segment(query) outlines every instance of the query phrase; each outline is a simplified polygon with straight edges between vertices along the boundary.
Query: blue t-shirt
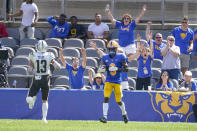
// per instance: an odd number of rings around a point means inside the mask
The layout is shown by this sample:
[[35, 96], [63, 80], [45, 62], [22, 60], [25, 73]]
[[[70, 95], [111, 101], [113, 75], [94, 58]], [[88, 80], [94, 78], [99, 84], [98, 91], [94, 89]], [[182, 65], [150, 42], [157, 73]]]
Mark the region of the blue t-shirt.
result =
[[68, 36], [69, 32], [69, 25], [66, 21], [63, 25], [60, 25], [58, 20], [57, 20], [53, 18], [55, 17], [51, 16], [47, 18], [47, 22], [51, 24], [52, 26], [51, 31], [50, 38], [56, 38], [58, 36], [63, 39], [64, 38], [66, 38]]
[[194, 34], [192, 30], [189, 28], [188, 27], [187, 31], [183, 31], [180, 26], [175, 28], [174, 29], [172, 32], [172, 34], [175, 38], [175, 45], [180, 47], [180, 52], [183, 54], [190, 54], [190, 52], [187, 52], [188, 47], [191, 40], [193, 40], [193, 34]]
[[[190, 91], [197, 91], [197, 87], [196, 82], [192, 81], [191, 84], [192, 84], [190, 88], [191, 88]], [[185, 83], [185, 88], [189, 88], [190, 85]]]
[[136, 25], [135, 21], [132, 22], [128, 25], [123, 25], [125, 24], [119, 21], [116, 21], [116, 27], [119, 31], [118, 30], [119, 36], [119, 44], [121, 47], [125, 47], [131, 44], [134, 44], [134, 37], [135, 39], [134, 34], [134, 30], [136, 26]]
[[[168, 88], [173, 88], [173, 84], [170, 82], [168, 83], [167, 84]], [[163, 83], [158, 83], [156, 86], [157, 89], [161, 88], [162, 84]], [[165, 86], [164, 87], [163, 85], [162, 90], [165, 90]]]
[[[103, 55], [102, 60], [105, 65], [109, 68], [110, 66], [114, 66], [120, 68], [122, 68], [122, 62], [126, 60], [125, 55], [122, 54], [122, 53], [118, 53], [112, 58], [110, 58], [109, 54]], [[121, 83], [120, 71], [112, 71], [114, 72], [107, 71], [106, 83], [107, 82], [119, 84]]]
[[104, 88], [104, 83], [102, 81], [100, 85], [101, 86], [97, 85], [97, 84], [95, 80], [94, 79], [92, 86], [89, 81], [88, 85], [91, 86], [92, 90], [94, 88], [98, 90], [100, 89], [103, 90]]
[[138, 66], [139, 64], [138, 68], [138, 72], [137, 76], [138, 78], [142, 78], [151, 77], [152, 76], [152, 72], [151, 65], [153, 59], [152, 59], [150, 55], [149, 55], [147, 59], [145, 59], [140, 55], [138, 59], [137, 58], [138, 62]]
[[[197, 52], [197, 39], [193, 41], [193, 52]], [[194, 36], [197, 35], [197, 27], [194, 31]]]
[[[163, 60], [163, 56], [161, 56], [161, 49], [166, 45], [164, 43], [158, 44], [154, 41], [153, 42], [153, 48], [154, 58], [157, 59]], [[149, 44], [150, 46], [150, 42], [149, 40]]]
[[83, 75], [85, 70], [86, 69], [81, 66], [83, 65], [80, 65], [78, 69], [74, 69], [70, 64], [66, 64], [66, 68], [68, 72], [69, 79], [70, 85], [72, 89], [80, 89], [84, 86], [84, 82]]

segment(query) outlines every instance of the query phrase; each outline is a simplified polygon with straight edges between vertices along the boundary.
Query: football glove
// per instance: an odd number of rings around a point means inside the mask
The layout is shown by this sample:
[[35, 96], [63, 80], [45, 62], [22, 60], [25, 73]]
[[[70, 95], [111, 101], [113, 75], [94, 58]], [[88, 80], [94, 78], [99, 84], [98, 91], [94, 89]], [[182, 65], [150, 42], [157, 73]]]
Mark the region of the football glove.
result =
[[101, 66], [99, 67], [97, 72], [99, 73], [103, 73], [106, 72], [106, 67], [105, 66]]

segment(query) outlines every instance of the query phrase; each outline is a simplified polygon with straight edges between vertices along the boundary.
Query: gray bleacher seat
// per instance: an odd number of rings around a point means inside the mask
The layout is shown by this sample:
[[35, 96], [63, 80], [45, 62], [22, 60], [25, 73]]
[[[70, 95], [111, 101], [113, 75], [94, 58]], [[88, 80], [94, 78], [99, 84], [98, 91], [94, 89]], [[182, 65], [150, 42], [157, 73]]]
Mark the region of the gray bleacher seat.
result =
[[135, 36], [137, 36], [137, 34], [141, 34], [140, 35], [142, 39], [146, 39], [145, 32], [145, 30], [135, 30]]
[[74, 38], [70, 38], [72, 39], [68, 39], [65, 41], [64, 42], [63, 46], [64, 44], [64, 48], [69, 47], [73, 47], [84, 48], [84, 42], [80, 39]]
[[110, 38], [113, 39], [118, 39], [118, 29], [114, 29], [110, 31]]
[[195, 78], [196, 80], [197, 76], [197, 69], [194, 69], [190, 70], [192, 73], [192, 78]]
[[13, 66], [9, 69], [8, 74], [8, 82], [11, 88], [14, 81], [16, 81], [16, 88], [28, 88], [29, 84], [28, 80], [29, 80], [28, 76], [27, 78], [28, 72], [26, 67]]
[[179, 85], [179, 83], [176, 79], [172, 79], [170, 80], [172, 83], [174, 88], [178, 89]]
[[15, 56], [21, 55], [28, 56], [29, 56], [30, 52], [31, 53], [36, 51], [32, 48], [30, 47], [21, 47], [17, 49]]
[[136, 89], [136, 81], [132, 78], [128, 78], [129, 87], [132, 87], [135, 91]]
[[194, 59], [193, 56], [191, 56], [189, 68], [191, 70], [197, 68], [197, 60]]
[[[145, 39], [141, 39], [140, 42], [140, 44], [144, 44], [145, 47], [149, 47], [149, 44], [148, 43]], [[134, 41], [136, 45], [137, 48], [137, 40], [135, 39]]]
[[44, 35], [41, 29], [37, 29], [36, 27], [34, 34], [34, 37], [39, 40], [43, 40], [44, 39]]
[[39, 41], [35, 38], [24, 38], [24, 39], [20, 41], [20, 47], [26, 47], [24, 46], [29, 47], [35, 47], [35, 44], [39, 43], [37, 42]]
[[11, 58], [13, 58], [15, 54], [14, 53], [13, 49], [9, 47], [4, 47], [8, 50], [8, 54], [9, 53]]
[[95, 42], [97, 47], [100, 48], [105, 49], [106, 48], [105, 43], [103, 40], [99, 39], [88, 39], [85, 46], [87, 48], [91, 48], [90, 44], [89, 46], [90, 41], [91, 41]]
[[85, 71], [84, 72], [84, 76], [89, 76], [88, 71], [89, 70], [93, 71], [92, 72], [92, 76], [96, 75], [95, 74], [95, 71], [90, 67], [86, 67]]
[[52, 52], [54, 55], [56, 59], [58, 56], [58, 52], [56, 48], [50, 47], [48, 49], [47, 47], [47, 52]]
[[16, 50], [19, 45], [18, 41], [15, 39], [11, 37], [2, 37], [4, 38], [0, 38], [0, 41], [3, 43], [1, 44], [7, 47], [10, 47], [15, 50]]
[[69, 57], [75, 57], [80, 58], [80, 54], [79, 50], [78, 50], [74, 48], [64, 48], [62, 52], [64, 57], [66, 56]]
[[50, 28], [49, 30], [48, 30], [44, 33], [45, 35], [45, 39], [50, 38], [51, 30]]
[[69, 78], [66, 76], [59, 76], [61, 77], [57, 77], [55, 80], [53, 84], [53, 88], [63, 87], [66, 88], [70, 88]]
[[138, 72], [136, 68], [129, 68], [128, 71], [128, 77], [137, 78], [137, 72]]
[[153, 79], [157, 79], [158, 80], [159, 79], [161, 74], [161, 70], [160, 70], [156, 68], [152, 68], [152, 77]]
[[156, 88], [157, 81], [156, 80], [151, 78], [151, 88], [154, 89]]
[[86, 52], [87, 57], [93, 57], [100, 58], [100, 56], [94, 48], [88, 48], [87, 47]]
[[138, 61], [135, 59], [133, 60], [132, 61], [128, 63], [128, 67], [131, 67], [138, 68]]
[[158, 59], [153, 59], [152, 66], [152, 68], [157, 68], [161, 69], [162, 65], [163, 61], [162, 63], [162, 60]]
[[20, 34], [18, 28], [7, 28], [8, 35], [9, 37], [13, 37], [15, 39], [19, 41], [20, 39]]
[[87, 76], [85, 76], [83, 77], [84, 81], [84, 86], [86, 87], [90, 85], [88, 85], [89, 81], [89, 77]]
[[54, 70], [52, 73], [52, 77], [56, 77], [55, 78], [62, 76], [68, 76], [68, 72], [67, 72], [66, 68], [62, 67], [62, 68], [59, 69], [61, 70]]
[[17, 56], [12, 59], [11, 66], [22, 66], [20, 65], [25, 66], [29, 66], [29, 61], [28, 57], [24, 56], [19, 56], [21, 55]]
[[57, 38], [48, 38], [44, 40], [47, 42], [47, 43], [49, 47], [61, 48], [62, 46], [62, 40]]
[[95, 58], [87, 57], [87, 59], [86, 66], [90, 67], [97, 68], [98, 66], [97, 60], [93, 59]]

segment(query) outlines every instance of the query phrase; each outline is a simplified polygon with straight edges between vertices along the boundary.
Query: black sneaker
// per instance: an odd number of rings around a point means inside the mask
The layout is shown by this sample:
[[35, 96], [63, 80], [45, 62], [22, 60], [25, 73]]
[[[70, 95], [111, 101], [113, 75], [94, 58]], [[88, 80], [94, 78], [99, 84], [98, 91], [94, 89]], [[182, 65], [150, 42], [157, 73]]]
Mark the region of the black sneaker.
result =
[[107, 123], [107, 119], [103, 117], [104, 118], [100, 118], [99, 121], [103, 123]]
[[123, 115], [124, 121], [126, 123], [128, 123], [128, 116], [127, 115]]

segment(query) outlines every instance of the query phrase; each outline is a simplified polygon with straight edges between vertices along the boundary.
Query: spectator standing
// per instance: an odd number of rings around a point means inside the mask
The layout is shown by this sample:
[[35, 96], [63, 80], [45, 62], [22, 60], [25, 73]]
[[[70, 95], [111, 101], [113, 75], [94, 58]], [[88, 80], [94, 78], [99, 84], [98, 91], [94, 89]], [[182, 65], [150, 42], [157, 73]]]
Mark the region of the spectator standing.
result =
[[21, 4], [21, 6], [20, 11], [14, 14], [8, 14], [8, 17], [13, 17], [22, 16], [22, 23], [20, 29], [19, 27], [20, 36], [20, 40], [24, 39], [25, 38], [25, 34], [27, 34], [27, 37], [30, 38], [34, 38], [35, 26], [38, 20], [39, 15], [38, 11], [38, 7], [37, 6], [34, 2], [34, 0], [27, 0]]
[[180, 73], [180, 67], [181, 69], [180, 62], [180, 57], [179, 59], [180, 53], [180, 48], [174, 44], [175, 42], [175, 38], [172, 36], [168, 36], [167, 38], [167, 42], [165, 46], [162, 48], [161, 53], [163, 57], [162, 69], [162, 73], [163, 71], [167, 71], [168, 72], [171, 79], [175, 79], [178, 80], [178, 77]]
[[106, 24], [102, 22], [102, 15], [98, 13], [96, 13], [95, 16], [95, 22], [89, 25], [88, 28], [88, 39], [102, 39], [106, 42], [109, 37], [109, 28], [107, 24], [106, 26]]
[[[159, 59], [162, 60], [163, 58], [163, 56], [161, 56], [161, 49], [166, 45], [162, 42], [163, 38], [161, 33], [156, 33], [155, 38], [155, 40], [153, 40], [153, 51], [154, 57], [155, 59]], [[149, 44], [150, 45], [149, 35], [150, 33], [150, 29], [152, 22], [148, 22], [147, 24], [146, 31], [146, 37], [147, 41]]]
[[77, 38], [85, 40], [86, 38], [86, 33], [85, 29], [83, 25], [78, 24], [78, 18], [75, 16], [71, 16], [70, 19], [71, 24], [70, 27], [69, 36], [67, 37], [72, 38]]
[[105, 77], [102, 73], [97, 73], [94, 75], [94, 79], [93, 80], [92, 71], [90, 70], [88, 70], [89, 78], [89, 87], [90, 85], [92, 89], [95, 90], [103, 90], [104, 89]]
[[52, 25], [51, 30], [50, 38], [59, 38], [64, 39], [68, 37], [69, 31], [69, 25], [66, 21], [67, 16], [64, 14], [60, 14], [60, 16], [51, 16], [47, 18], [47, 22], [51, 24]]
[[194, 37], [193, 46], [193, 50], [192, 54], [194, 57], [193, 58], [197, 60], [197, 27], [194, 31]]
[[168, 91], [169, 89], [171, 91], [173, 87], [173, 85], [170, 81], [170, 78], [168, 72], [164, 71], [163, 73], [162, 71], [159, 81], [156, 86], [156, 90]]
[[173, 29], [172, 34], [175, 38], [175, 45], [179, 47], [180, 49], [180, 53], [181, 53], [180, 57], [181, 63], [181, 70], [184, 76], [185, 71], [187, 71], [189, 67], [190, 58], [190, 54], [193, 49], [193, 32], [191, 28], [190, 30], [189, 26], [188, 28], [189, 22], [188, 18], [185, 17], [182, 19], [181, 26], [174, 28], [174, 31]]
[[68, 64], [64, 58], [62, 53], [62, 49], [60, 47], [59, 54], [60, 58], [62, 63], [63, 63], [63, 66], [67, 69], [69, 78], [70, 85], [72, 89], [80, 89], [84, 87], [84, 81], [83, 76], [84, 78], [84, 73], [86, 66], [86, 52], [84, 48], [81, 49], [82, 56], [83, 58], [82, 65], [79, 65], [79, 59], [75, 57], [72, 58], [72, 65]]
[[5, 25], [0, 23], [0, 38], [4, 37], [8, 37], [8, 33], [5, 26], [3, 26]]
[[179, 87], [180, 87], [179, 90], [180, 91], [197, 91], [197, 85], [195, 81], [195, 80], [192, 79], [192, 72], [190, 71], [186, 71], [184, 75], [184, 81], [181, 83]]
[[109, 8], [106, 8], [105, 13], [106, 11], [106, 13], [110, 19], [113, 25], [120, 31], [118, 31], [119, 37], [118, 35], [119, 40], [119, 44], [122, 49], [123, 47], [123, 50], [128, 57], [136, 52], [136, 47], [134, 41], [134, 31], [137, 24], [139, 24], [140, 19], [142, 18], [146, 10], [146, 5], [144, 5], [140, 14], [137, 18], [136, 20], [133, 20], [130, 14], [124, 14], [122, 18], [122, 21], [118, 21], [115, 19], [114, 18], [111, 13]]

